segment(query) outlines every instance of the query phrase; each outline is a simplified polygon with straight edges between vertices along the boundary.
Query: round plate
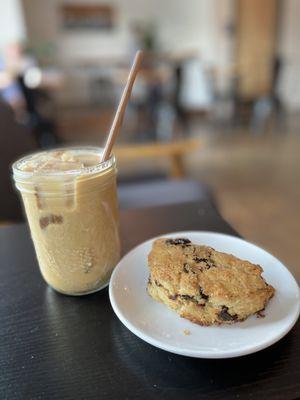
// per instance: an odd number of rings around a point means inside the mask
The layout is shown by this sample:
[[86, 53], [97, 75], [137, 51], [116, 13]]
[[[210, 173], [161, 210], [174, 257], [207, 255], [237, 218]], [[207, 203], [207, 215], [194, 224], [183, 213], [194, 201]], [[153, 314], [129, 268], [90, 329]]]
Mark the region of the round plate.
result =
[[276, 290], [275, 295], [270, 301], [265, 310], [265, 318], [250, 317], [245, 321], [230, 325], [224, 325], [208, 327], [202, 327], [180, 317], [177, 313], [166, 306], [153, 300], [146, 292], [146, 287], [149, 274], [147, 263], [147, 256], [151, 249], [154, 238], [141, 244], [129, 252], [119, 263], [112, 274], [109, 290], [111, 304], [117, 316], [128, 329], [143, 340], [161, 349], [177, 354], [202, 358], [226, 358], [235, 357], [256, 352], [269, 346], [276, 342], [288, 333], [298, 319], [300, 306], [299, 293], [299, 287], [293, 276], [281, 262], [269, 253], [253, 244], [236, 237], [210, 232], [187, 231], [167, 234], [162, 237], [185, 237], [190, 239], [193, 243], [209, 245], [219, 251], [230, 253], [238, 257], [262, 266], [264, 270], [263, 276]]

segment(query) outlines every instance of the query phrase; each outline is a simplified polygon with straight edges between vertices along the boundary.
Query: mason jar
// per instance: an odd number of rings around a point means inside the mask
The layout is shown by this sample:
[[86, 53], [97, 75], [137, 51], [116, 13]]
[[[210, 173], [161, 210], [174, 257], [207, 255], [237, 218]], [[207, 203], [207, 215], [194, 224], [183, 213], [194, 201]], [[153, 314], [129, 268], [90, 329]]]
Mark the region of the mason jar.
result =
[[16, 186], [21, 195], [41, 273], [46, 282], [53, 288], [59, 292], [70, 295], [83, 295], [97, 291], [105, 287], [108, 283], [113, 269], [116, 265], [120, 257], [119, 218], [116, 179], [117, 172], [115, 159], [113, 155], [106, 162], [100, 162], [103, 148], [91, 147], [73, 147], [42, 152], [30, 155], [21, 159], [13, 164], [13, 175]]

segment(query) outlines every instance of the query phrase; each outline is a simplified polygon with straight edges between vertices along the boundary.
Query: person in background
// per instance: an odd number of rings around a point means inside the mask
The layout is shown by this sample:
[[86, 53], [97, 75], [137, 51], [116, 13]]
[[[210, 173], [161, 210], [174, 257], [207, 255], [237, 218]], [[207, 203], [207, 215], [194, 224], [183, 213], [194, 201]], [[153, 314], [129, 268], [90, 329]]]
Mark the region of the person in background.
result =
[[19, 43], [13, 43], [5, 49], [2, 63], [1, 65], [2, 71], [0, 75], [0, 91], [2, 99], [6, 102], [11, 105], [15, 112], [16, 118], [28, 127], [33, 134], [37, 142], [40, 147], [47, 147], [56, 144], [58, 141], [56, 133], [56, 126], [54, 120], [43, 114], [40, 106], [42, 101], [48, 101], [48, 93], [40, 88], [42, 80], [42, 72], [35, 57], [27, 51], [24, 46]]
[[28, 103], [22, 82], [28, 71], [37, 67], [37, 63], [34, 57], [28, 53], [20, 43], [12, 43], [4, 49], [2, 57], [0, 55], [0, 96], [2, 100], [10, 105], [15, 112], [17, 119], [23, 122], [26, 118], [26, 114], [28, 111]]
[[18, 119], [22, 119], [22, 114], [23, 116], [26, 108], [24, 97], [21, 89], [18, 83], [13, 75], [6, 68], [4, 59], [0, 55], [0, 99], [5, 103], [9, 104], [14, 111]]

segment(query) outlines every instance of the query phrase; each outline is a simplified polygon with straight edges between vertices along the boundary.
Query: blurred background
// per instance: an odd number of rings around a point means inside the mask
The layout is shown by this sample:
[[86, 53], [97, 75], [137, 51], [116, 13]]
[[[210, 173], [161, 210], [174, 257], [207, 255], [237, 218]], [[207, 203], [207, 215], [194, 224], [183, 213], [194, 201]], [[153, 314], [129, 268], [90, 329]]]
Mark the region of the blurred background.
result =
[[[12, 187], [10, 173], [10, 163], [23, 154], [37, 149], [77, 144], [103, 145], [135, 51], [139, 48], [145, 50], [145, 60], [134, 90], [115, 152], [118, 159], [121, 208], [150, 206], [173, 202], [207, 199], [216, 205], [226, 220], [242, 235], [268, 249], [294, 269], [299, 267], [300, 202], [300, 77], [300, 0], [120, 0], [1, 0], [0, 11], [0, 172], [0, 222], [5, 223], [22, 220], [22, 214], [17, 197]], [[174, 186], [175, 179], [181, 186]]]

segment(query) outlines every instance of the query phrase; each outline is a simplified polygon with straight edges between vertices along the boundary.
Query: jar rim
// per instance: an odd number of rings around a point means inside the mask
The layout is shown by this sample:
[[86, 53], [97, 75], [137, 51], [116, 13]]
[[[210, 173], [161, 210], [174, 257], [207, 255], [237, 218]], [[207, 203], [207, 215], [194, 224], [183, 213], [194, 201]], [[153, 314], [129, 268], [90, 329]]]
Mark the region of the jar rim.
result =
[[54, 152], [59, 151], [74, 151], [87, 152], [100, 155], [102, 154], [104, 149], [100, 147], [92, 146], [71, 146], [65, 147], [55, 148], [50, 150], [38, 151], [25, 156], [16, 161], [12, 164], [12, 168], [15, 180], [26, 179], [33, 177], [56, 177], [63, 176], [70, 177], [74, 176], [75, 177], [83, 175], [96, 174], [104, 171], [108, 169], [113, 166], [115, 162], [115, 158], [113, 153], [108, 160], [98, 163], [92, 166], [87, 166], [79, 169], [75, 169], [66, 171], [47, 171], [43, 170], [35, 171], [25, 171], [21, 169], [24, 164], [29, 161], [35, 156]]

